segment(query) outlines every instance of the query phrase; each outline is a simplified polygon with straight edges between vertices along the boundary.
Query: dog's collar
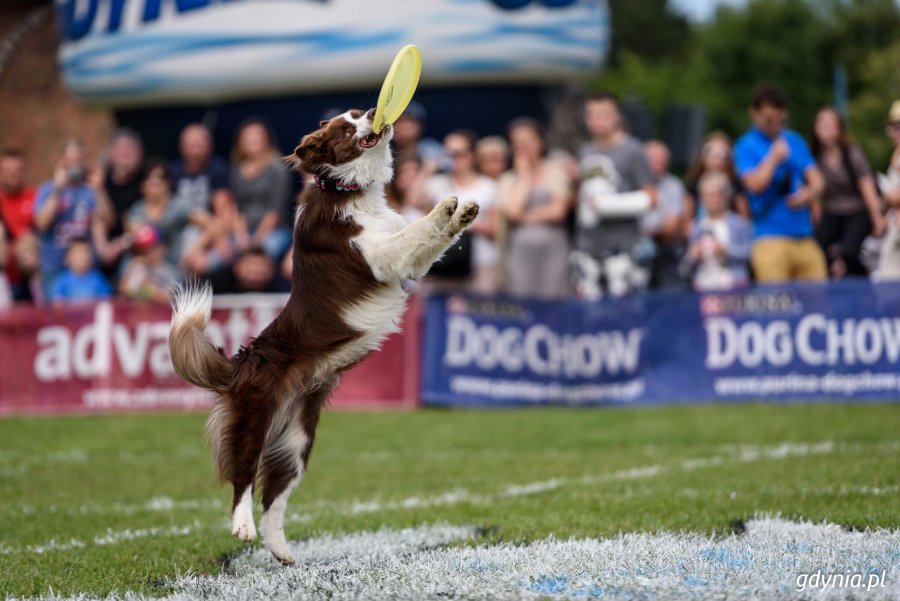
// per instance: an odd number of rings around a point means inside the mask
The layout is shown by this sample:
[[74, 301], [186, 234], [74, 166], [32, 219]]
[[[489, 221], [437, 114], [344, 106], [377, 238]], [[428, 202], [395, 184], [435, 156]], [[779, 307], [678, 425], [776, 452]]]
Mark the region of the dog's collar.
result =
[[316, 175], [314, 178], [316, 185], [323, 191], [351, 192], [364, 191], [365, 187], [356, 183], [351, 183], [335, 180], [327, 177]]

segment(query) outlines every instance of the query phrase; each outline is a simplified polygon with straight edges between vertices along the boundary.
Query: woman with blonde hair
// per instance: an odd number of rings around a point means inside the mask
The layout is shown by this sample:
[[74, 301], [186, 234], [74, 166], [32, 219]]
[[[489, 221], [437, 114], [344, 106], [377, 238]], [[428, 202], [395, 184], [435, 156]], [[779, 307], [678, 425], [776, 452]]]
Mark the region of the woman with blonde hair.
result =
[[478, 140], [475, 149], [477, 170], [491, 179], [497, 180], [509, 167], [509, 145], [503, 137], [499, 136], [487, 136]]

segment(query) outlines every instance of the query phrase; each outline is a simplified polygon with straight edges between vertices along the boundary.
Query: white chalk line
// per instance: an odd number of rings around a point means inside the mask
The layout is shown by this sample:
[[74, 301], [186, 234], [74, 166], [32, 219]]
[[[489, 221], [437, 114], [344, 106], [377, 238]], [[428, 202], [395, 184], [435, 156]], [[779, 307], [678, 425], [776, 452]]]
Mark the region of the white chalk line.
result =
[[[30, 472], [32, 468], [50, 464], [87, 464], [92, 457], [99, 456], [108, 461], [112, 458], [109, 453], [98, 451], [92, 453], [84, 449], [71, 449], [32, 454], [28, 454], [14, 450], [6, 450], [0, 451], [0, 476], [12, 478], [23, 476]], [[173, 453], [169, 452], [152, 451], [144, 453], [137, 453], [129, 451], [119, 451], [115, 458], [118, 463], [135, 463], [139, 464], [156, 463], [171, 461]], [[191, 447], [183, 446], [175, 449], [174, 454], [178, 457], [199, 457], [208, 453], [201, 447]]]
[[[500, 544], [446, 548], [447, 526], [430, 526], [406, 530], [323, 537], [291, 544], [300, 566], [272, 574], [272, 561], [263, 550], [248, 550], [234, 562], [229, 573], [206, 577], [187, 576], [174, 580], [171, 598], [186, 601], [199, 594], [246, 600], [286, 596], [305, 598], [432, 598], [441, 594], [458, 598], [488, 599], [605, 597], [639, 599], [666, 598], [720, 598], [783, 599], [796, 597], [796, 576], [819, 569], [836, 572], [884, 573], [885, 586], [871, 591], [842, 588], [836, 591], [841, 598], [894, 598], [900, 589], [900, 532], [884, 530], [851, 533], [835, 525], [790, 522], [779, 518], [761, 517], [747, 521], [745, 534], [720, 537], [696, 533], [629, 533], [603, 539], [546, 539], [524, 544]], [[473, 536], [461, 531], [455, 540], [462, 541]], [[417, 543], [424, 548], [410, 550]]]
[[[831, 440], [815, 443], [799, 443], [785, 442], [770, 446], [754, 445], [721, 445], [718, 449], [719, 455], [684, 460], [677, 467], [685, 471], [721, 465], [730, 459], [744, 462], [755, 461], [763, 458], [776, 459], [835, 451], [848, 452], [867, 452], [874, 451], [885, 452], [900, 451], [900, 441], [871, 445], [849, 444], [834, 445]], [[159, 511], [168, 512], [182, 510], [219, 511], [224, 507], [224, 502], [218, 497], [196, 499], [176, 500], [161, 495], [140, 504], [115, 503], [110, 505], [95, 503], [85, 503], [76, 508], [61, 508], [55, 505], [40, 508], [30, 505], [25, 505], [18, 509], [8, 507], [5, 512], [14, 513], [18, 511], [26, 515], [42, 512], [53, 513], [64, 511], [71, 515], [84, 514], [112, 513], [131, 514]], [[619, 471], [614, 474], [600, 475], [596, 478], [619, 480], [652, 476], [668, 468], [663, 465], [653, 464]], [[552, 479], [546, 482], [535, 482], [521, 485], [526, 493], [532, 487], [548, 486], [552, 489], [576, 482], [593, 483], [590, 476], [577, 479]], [[320, 500], [304, 506], [303, 510], [313, 510], [333, 507], [335, 502]], [[393, 503], [397, 509], [418, 507], [414, 498]], [[357, 502], [356, 512], [367, 513], [366, 508], [371, 502]], [[452, 499], [455, 491], [440, 494]], [[78, 451], [72, 451], [69, 456], [79, 456]]]
[[[171, 537], [186, 536], [208, 527], [203, 525], [199, 521], [195, 521], [191, 524], [182, 526], [166, 526], [118, 530], [107, 529], [106, 533], [94, 536], [91, 540], [91, 544], [98, 546], [115, 545], [125, 541], [154, 537]], [[69, 551], [83, 549], [89, 546], [87, 542], [73, 538], [66, 541], [59, 541], [52, 539], [46, 543], [39, 545], [29, 545], [19, 548], [10, 547], [6, 545], [0, 545], [0, 555], [23, 554], [34, 554], [39, 555], [53, 551]]]
[[[457, 545], [478, 535], [475, 527], [434, 524], [399, 530], [329, 534], [289, 543], [298, 565], [286, 569], [276, 565], [267, 550], [257, 547], [248, 548], [233, 559], [225, 572], [210, 576], [187, 574], [169, 580], [167, 601], [303, 599], [426, 599], [444, 597], [454, 599], [568, 599], [585, 598], [694, 600], [723, 599], [785, 601], [789, 599], [897, 599], [900, 594], [900, 530], [877, 529], [854, 533], [833, 524], [789, 521], [778, 517], [758, 516], [746, 522], [744, 533], [718, 536], [693, 532], [623, 533], [613, 537], [559, 540], [552, 537], [527, 543]], [[801, 584], [807, 588], [815, 573], [827, 575], [859, 574], [860, 586], [848, 579], [830, 588], [798, 590]], [[144, 597], [129, 592], [111, 595], [108, 600], [140, 601]]]
[[[722, 465], [730, 460], [742, 463], [826, 454], [845, 449], [843, 445], [836, 445], [830, 440], [816, 443], [781, 443], [771, 446], [749, 445], [719, 447], [725, 454], [684, 460], [674, 465], [655, 464], [624, 469], [605, 474], [593, 474], [575, 478], [555, 478], [523, 484], [509, 484], [496, 493], [474, 493], [465, 489], [455, 489], [425, 497], [414, 496], [392, 501], [375, 500], [344, 502], [319, 501], [301, 507], [285, 516], [285, 523], [311, 523], [328, 516], [351, 517], [370, 514], [466, 504], [489, 505], [505, 499], [542, 494], [570, 486], [588, 486], [607, 482], [649, 479], [661, 474], [682, 471], [686, 472]], [[176, 501], [168, 497], [155, 497], [142, 504], [83, 505], [78, 509], [84, 513], [113, 511], [128, 514], [147, 512], [170, 512], [178, 510], [222, 510], [225, 504], [217, 498]], [[191, 525], [118, 531], [109, 530], [106, 535], [93, 537], [95, 545], [97, 540], [115, 540], [111, 544], [143, 537], [186, 535], [193, 531], [212, 528], [217, 526], [195, 522]], [[16, 548], [0, 543], [0, 554], [25, 553], [40, 554], [49, 551], [69, 551], [87, 546], [84, 541], [73, 539], [63, 544], [52, 540], [47, 543]], [[862, 486], [858, 487], [845, 487], [847, 494], [875, 495], [897, 493], [897, 486], [883, 488]], [[867, 449], [872, 450], [872, 446], [889, 449], [900, 448], [900, 443], [888, 443], [881, 445], [867, 445]], [[826, 488], [820, 488], [816, 494], [830, 494]], [[27, 514], [36, 513], [34, 508], [27, 506]]]
[[[831, 440], [817, 443], [783, 443], [773, 446], [743, 446], [736, 450], [730, 458], [727, 454], [685, 460], [673, 466], [657, 464], [618, 470], [612, 473], [597, 475], [587, 475], [577, 478], [556, 478], [524, 484], [508, 485], [498, 493], [492, 494], [473, 493], [464, 489], [458, 489], [427, 497], [410, 497], [397, 501], [380, 502], [373, 500], [348, 504], [336, 504], [341, 515], [355, 515], [460, 504], [487, 505], [502, 499], [551, 492], [567, 486], [586, 486], [613, 481], [623, 481], [650, 478], [672, 471], [690, 471], [721, 465], [730, 460], [747, 463], [763, 460], [777, 460], [794, 457], [832, 453], [838, 448]], [[286, 515], [286, 522], [303, 523], [314, 521], [318, 516], [296, 511]]]

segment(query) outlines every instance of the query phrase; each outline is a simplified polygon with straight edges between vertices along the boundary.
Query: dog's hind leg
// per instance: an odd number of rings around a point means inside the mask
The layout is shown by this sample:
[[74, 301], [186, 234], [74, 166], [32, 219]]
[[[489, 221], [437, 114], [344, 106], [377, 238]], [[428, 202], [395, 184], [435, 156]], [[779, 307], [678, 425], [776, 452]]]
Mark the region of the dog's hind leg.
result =
[[262, 489], [263, 515], [261, 521], [261, 528], [267, 549], [284, 565], [292, 565], [295, 561], [288, 547], [284, 531], [284, 517], [288, 499], [302, 478], [311, 452], [320, 411], [334, 386], [330, 384], [324, 388], [301, 396], [296, 399], [291, 418], [278, 435], [271, 440], [264, 454], [260, 469], [260, 481]]
[[297, 419], [287, 424], [279, 435], [273, 439], [264, 454], [260, 469], [260, 485], [262, 489], [263, 514], [260, 522], [261, 530], [266, 546], [281, 563], [289, 565], [294, 563], [294, 558], [287, 546], [284, 530], [284, 516], [288, 498], [303, 476], [304, 467], [301, 461], [301, 455], [310, 443], [308, 436]]
[[253, 497], [252, 484], [236, 483], [234, 485], [234, 494], [232, 508], [232, 535], [245, 542], [253, 542], [257, 535], [253, 517]]
[[247, 402], [244, 410], [239, 413], [224, 436], [225, 452], [229, 454], [228, 468], [229, 478], [234, 488], [232, 508], [232, 534], [245, 542], [253, 542], [257, 534], [253, 518], [253, 487], [272, 417], [272, 407], [263, 403]]

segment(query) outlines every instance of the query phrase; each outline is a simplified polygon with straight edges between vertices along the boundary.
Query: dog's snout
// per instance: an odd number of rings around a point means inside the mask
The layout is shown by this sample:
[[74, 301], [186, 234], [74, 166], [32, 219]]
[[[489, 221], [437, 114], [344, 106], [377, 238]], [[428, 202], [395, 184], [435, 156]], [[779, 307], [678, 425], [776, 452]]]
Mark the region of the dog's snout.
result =
[[373, 121], [376, 110], [375, 108], [371, 108], [366, 112], [365, 116], [368, 121]]

